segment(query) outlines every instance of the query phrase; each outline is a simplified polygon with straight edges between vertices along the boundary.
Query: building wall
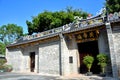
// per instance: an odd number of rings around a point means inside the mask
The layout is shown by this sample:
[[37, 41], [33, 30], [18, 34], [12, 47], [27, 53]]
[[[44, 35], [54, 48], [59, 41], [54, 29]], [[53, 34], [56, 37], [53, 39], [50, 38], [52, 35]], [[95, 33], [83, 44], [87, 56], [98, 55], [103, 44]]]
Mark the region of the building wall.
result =
[[[30, 52], [35, 52], [35, 72], [43, 73], [48, 74], [53, 74], [58, 75], [62, 74], [63, 75], [76, 74], [78, 73], [79, 63], [79, 55], [76, 41], [75, 40], [74, 35], [71, 40], [68, 36], [62, 36], [64, 37], [59, 40], [54, 41], [50, 41], [43, 43], [38, 44], [40, 45], [28, 46], [27, 46], [23, 48], [7, 48], [6, 51], [6, 57], [9, 65], [10, 63], [13, 67], [13, 71], [16, 72], [30, 72]], [[114, 26], [113, 28], [113, 32], [112, 36], [114, 41], [114, 45], [113, 46], [115, 51], [116, 59], [119, 75], [120, 77], [120, 26]], [[104, 53], [108, 55], [109, 57], [111, 56], [109, 51], [108, 38], [106, 30], [100, 30], [100, 32], [98, 40], [99, 53]], [[106, 69], [108, 74], [108, 75], [112, 73], [111, 66], [111, 64], [110, 64], [112, 60], [110, 61], [109, 59], [109, 63]], [[73, 61], [74, 62], [70, 63], [70, 57], [72, 57]]]
[[[68, 61], [69, 68], [70, 72], [69, 70], [69, 74], [78, 74], [79, 70], [79, 61], [78, 63], [79, 58], [79, 54], [78, 50], [77, 43], [74, 36], [70, 36], [73, 38], [69, 39], [66, 39], [66, 43], [69, 51], [68, 55], [68, 59], [69, 63]], [[70, 57], [74, 58], [73, 59], [73, 63], [70, 63]]]
[[[109, 49], [108, 40], [107, 33], [105, 29], [101, 29], [103, 30], [100, 30], [100, 32], [98, 40], [99, 53], [103, 53], [108, 55], [110, 59], [110, 54]], [[107, 65], [106, 71], [107, 75], [111, 75], [112, 73], [112, 69], [111, 71], [112, 67], [111, 69], [111, 62], [109, 58], [109, 61]]]
[[105, 28], [104, 30], [101, 30], [99, 35], [98, 42], [99, 49], [99, 53], [104, 53], [109, 55], [109, 48], [107, 35]]
[[118, 73], [120, 77], [120, 26], [114, 26], [113, 29], [113, 34], [114, 46], [113, 44], [116, 55], [116, 61], [118, 69]]
[[60, 44], [61, 54], [61, 58], [62, 68], [61, 66], [62, 73], [61, 71], [62, 75], [69, 75], [70, 73], [69, 59], [69, 52], [67, 44], [65, 38], [66, 37], [61, 34], [60, 37]]
[[59, 41], [51, 41], [53, 42], [49, 41], [51, 42], [47, 42], [45, 43], [39, 44], [39, 73], [51, 74], [60, 75], [60, 51], [58, 50], [60, 50], [59, 46], [60, 46], [59, 42], [60, 43]]
[[13, 49], [6, 49], [6, 55], [7, 63], [11, 65], [12, 65], [13, 68], [13, 72], [20, 72], [22, 70], [23, 64], [22, 66], [23, 59], [23, 55], [20, 49], [15, 48]]
[[78, 58], [79, 54], [78, 56], [78, 51], [76, 43], [74, 36], [75, 35], [69, 36], [65, 35], [67, 36], [63, 35], [65, 36], [61, 35], [61, 41], [60, 39], [61, 45], [60, 43], [61, 47], [60, 45], [61, 49], [61, 56], [62, 68], [61, 66], [62, 70], [61, 68], [62, 72], [62, 75], [66, 76], [72, 74], [78, 74]]
[[37, 72], [37, 68], [38, 64], [37, 66], [38, 56], [37, 58], [38, 52], [38, 47], [36, 46], [27, 46], [23, 48], [11, 48], [10, 50], [10, 48], [6, 50], [6, 53], [7, 63], [12, 65], [13, 67], [13, 72], [30, 72], [30, 55], [29, 57], [30, 52], [35, 52], [36, 56], [35, 54], [35, 72]]
[[23, 64], [22, 71], [25, 72], [30, 72], [30, 54], [31, 52], [35, 52], [35, 68], [34, 72], [38, 72], [38, 60], [39, 46], [38, 45], [34, 45], [32, 46], [28, 46], [21, 49], [22, 51], [23, 58], [21, 59], [23, 59], [22, 66]]

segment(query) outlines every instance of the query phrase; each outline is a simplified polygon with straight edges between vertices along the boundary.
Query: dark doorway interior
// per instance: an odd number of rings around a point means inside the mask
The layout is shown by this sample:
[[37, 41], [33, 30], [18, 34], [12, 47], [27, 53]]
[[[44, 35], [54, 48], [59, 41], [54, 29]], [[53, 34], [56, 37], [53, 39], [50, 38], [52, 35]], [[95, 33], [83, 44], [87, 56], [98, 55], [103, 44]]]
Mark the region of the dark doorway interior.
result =
[[87, 55], [89, 55], [93, 56], [95, 60], [94, 60], [91, 70], [92, 73], [93, 71], [93, 74], [98, 74], [100, 72], [100, 68], [97, 64], [97, 62], [96, 57], [98, 53], [99, 55], [98, 46], [98, 41], [97, 40], [95, 41], [91, 41], [82, 43], [78, 43], [79, 54], [80, 60], [80, 73], [84, 73], [83, 74], [87, 72], [87, 68], [86, 67], [83, 63], [83, 57]]
[[34, 72], [35, 66], [35, 52], [31, 52], [30, 55], [30, 71], [33, 72]]

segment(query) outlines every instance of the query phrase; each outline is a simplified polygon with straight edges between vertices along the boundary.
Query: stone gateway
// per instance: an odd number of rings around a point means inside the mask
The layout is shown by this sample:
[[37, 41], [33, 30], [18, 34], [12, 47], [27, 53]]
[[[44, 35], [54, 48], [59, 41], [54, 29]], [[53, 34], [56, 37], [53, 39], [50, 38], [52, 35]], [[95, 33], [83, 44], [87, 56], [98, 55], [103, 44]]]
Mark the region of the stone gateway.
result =
[[109, 21], [105, 21], [107, 17], [100, 15], [97, 16], [92, 18], [86, 19], [80, 19], [82, 20], [76, 19], [78, 20], [74, 22], [54, 29], [39, 33], [34, 35], [30, 35], [22, 37], [15, 42], [11, 44], [6, 47], [6, 56], [8, 63], [12, 65], [13, 67], [13, 72], [30, 72], [48, 74], [61, 75], [80, 74], [84, 74], [87, 72], [87, 68], [85, 66], [82, 61], [84, 56], [89, 55], [93, 56], [95, 60], [91, 69], [91, 72], [93, 72], [93, 74], [98, 74], [101, 72], [100, 68], [97, 64], [96, 56], [101, 53], [107, 54], [109, 58], [107, 66], [105, 70], [107, 75], [107, 76], [120, 77], [120, 16], [118, 15], [113, 16], [109, 17]]

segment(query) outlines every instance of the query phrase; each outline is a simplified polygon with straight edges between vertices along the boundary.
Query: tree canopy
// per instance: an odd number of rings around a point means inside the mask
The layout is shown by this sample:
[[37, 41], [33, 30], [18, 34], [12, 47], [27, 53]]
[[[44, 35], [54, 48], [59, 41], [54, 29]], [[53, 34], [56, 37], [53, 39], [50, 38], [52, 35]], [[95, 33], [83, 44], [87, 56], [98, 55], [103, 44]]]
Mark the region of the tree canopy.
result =
[[16, 24], [6, 24], [8, 25], [4, 25], [0, 27], [0, 38], [1, 42], [6, 43], [6, 42], [10, 42], [10, 43], [14, 41], [16, 39], [23, 35], [23, 30], [21, 26], [17, 26]]
[[73, 22], [74, 18], [74, 16], [77, 16], [85, 18], [87, 17], [88, 13], [85, 12], [79, 9], [72, 9], [71, 7], [67, 7], [67, 8], [64, 12], [63, 10], [61, 11], [52, 12], [50, 11], [45, 11], [41, 13], [40, 13], [36, 16], [32, 17], [32, 21], [31, 22], [27, 20], [26, 23], [28, 27], [28, 32], [30, 36], [31, 34], [40, 32], [51, 29], [56, 28], [69, 23], [72, 22]]
[[4, 54], [5, 52], [5, 46], [11, 43], [17, 39], [21, 37], [20, 36], [24, 35], [23, 34], [23, 30], [21, 26], [17, 26], [16, 24], [8, 24], [6, 25], [2, 25], [0, 28], [0, 54]]
[[3, 54], [4, 56], [5, 52], [5, 44], [1, 42], [0, 43], [0, 54]]
[[106, 5], [107, 8], [109, 13], [119, 12], [120, 10], [120, 0], [107, 0]]

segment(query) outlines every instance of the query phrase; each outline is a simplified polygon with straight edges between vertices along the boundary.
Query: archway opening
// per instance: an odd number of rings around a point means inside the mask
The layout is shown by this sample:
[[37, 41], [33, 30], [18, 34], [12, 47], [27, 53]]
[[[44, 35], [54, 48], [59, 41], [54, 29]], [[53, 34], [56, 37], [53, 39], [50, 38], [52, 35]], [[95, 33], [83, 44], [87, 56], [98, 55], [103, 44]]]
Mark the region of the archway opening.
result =
[[82, 43], [78, 43], [79, 56], [80, 62], [80, 68], [79, 72], [82, 74], [85, 74], [87, 72], [87, 68], [83, 63], [83, 57], [87, 55], [90, 55], [94, 57], [94, 61], [91, 69], [91, 72], [93, 72], [93, 74], [99, 74], [100, 72], [100, 66], [97, 65], [97, 61], [96, 57], [98, 53], [99, 55], [98, 42], [97, 40], [94, 41], [84, 42]]

